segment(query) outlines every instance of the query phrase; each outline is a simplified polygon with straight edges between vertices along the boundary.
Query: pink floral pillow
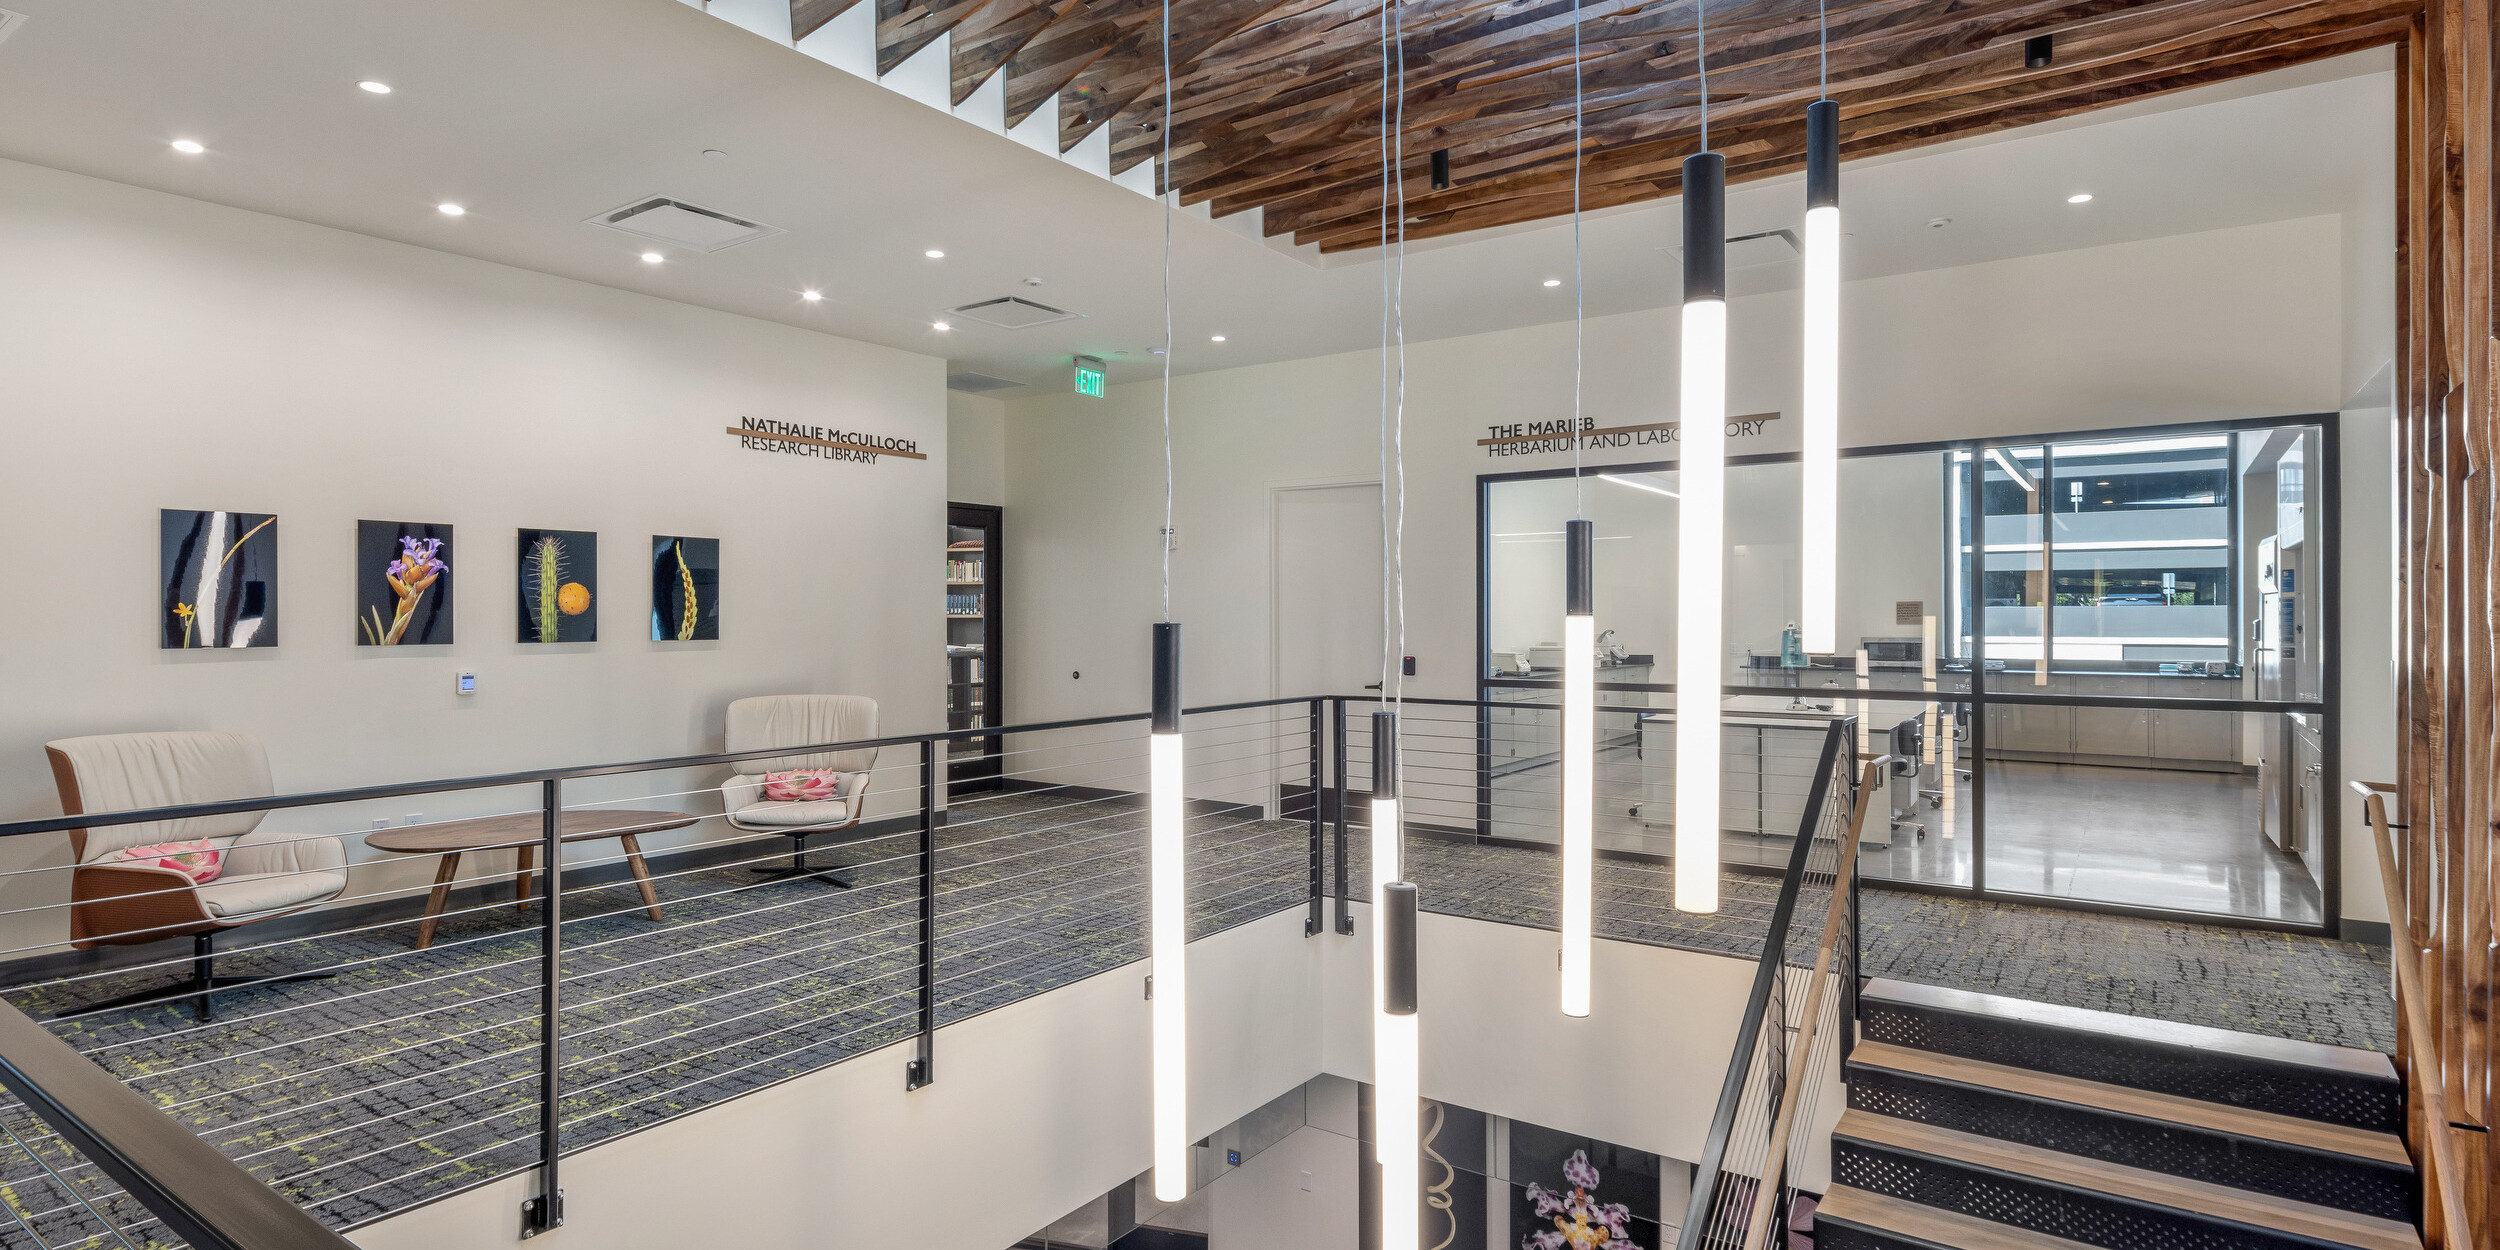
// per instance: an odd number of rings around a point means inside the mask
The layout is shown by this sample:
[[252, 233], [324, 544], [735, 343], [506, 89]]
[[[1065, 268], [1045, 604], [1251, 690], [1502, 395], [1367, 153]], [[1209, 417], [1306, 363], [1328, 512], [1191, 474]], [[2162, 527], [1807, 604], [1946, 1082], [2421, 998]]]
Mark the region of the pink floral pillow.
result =
[[153, 861], [152, 865], [186, 873], [196, 885], [214, 881], [222, 873], [222, 855], [213, 842], [198, 840], [125, 848], [110, 858], [119, 861]]
[[768, 802], [808, 802], [828, 800], [838, 797], [840, 773], [829, 770], [799, 770], [764, 774], [763, 795]]

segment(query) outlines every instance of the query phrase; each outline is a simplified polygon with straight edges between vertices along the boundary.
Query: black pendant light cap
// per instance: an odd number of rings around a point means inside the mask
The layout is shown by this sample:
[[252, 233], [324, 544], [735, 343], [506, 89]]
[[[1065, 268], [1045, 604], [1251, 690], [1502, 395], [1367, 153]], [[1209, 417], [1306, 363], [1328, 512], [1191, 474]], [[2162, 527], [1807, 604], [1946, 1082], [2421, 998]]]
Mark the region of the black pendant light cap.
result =
[[1418, 1005], [1417, 938], [1419, 892], [1412, 882], [1396, 881], [1383, 884], [1380, 923], [1384, 950], [1382, 996], [1384, 1013], [1396, 1016], [1414, 1016]]
[[1806, 171], [1808, 208], [1835, 207], [1839, 204], [1839, 116], [1837, 102], [1821, 99], [1809, 105], [1807, 113]]
[[1566, 522], [1566, 615], [1593, 616], [1593, 522], [1586, 520], [1571, 520]]
[[1726, 299], [1725, 266], [1725, 160], [1718, 152], [1701, 152], [1685, 158], [1682, 165], [1682, 190], [1684, 246], [1684, 302]]
[[2025, 66], [2030, 69], [2050, 68], [2054, 61], [2054, 36], [2045, 34], [2028, 38], [2025, 42]]
[[1180, 624], [1175, 622], [1163, 622], [1153, 625], [1152, 732], [1159, 734], [1178, 734], [1182, 729]]
[[1397, 775], [1397, 718], [1395, 712], [1375, 711], [1371, 718], [1372, 770], [1373, 798], [1394, 798], [1398, 796]]

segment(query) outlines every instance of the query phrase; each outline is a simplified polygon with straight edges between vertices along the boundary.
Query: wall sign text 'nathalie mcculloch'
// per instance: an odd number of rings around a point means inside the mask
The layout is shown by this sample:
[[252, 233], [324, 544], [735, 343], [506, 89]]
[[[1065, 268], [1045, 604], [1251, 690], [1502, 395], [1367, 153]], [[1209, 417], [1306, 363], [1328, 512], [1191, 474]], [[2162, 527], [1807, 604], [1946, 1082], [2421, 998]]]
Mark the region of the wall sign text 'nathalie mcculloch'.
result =
[[927, 455], [918, 451], [914, 440], [741, 416], [739, 426], [727, 427], [725, 432], [738, 438], [742, 449], [822, 458], [827, 460], [874, 463], [884, 456], [926, 461]]

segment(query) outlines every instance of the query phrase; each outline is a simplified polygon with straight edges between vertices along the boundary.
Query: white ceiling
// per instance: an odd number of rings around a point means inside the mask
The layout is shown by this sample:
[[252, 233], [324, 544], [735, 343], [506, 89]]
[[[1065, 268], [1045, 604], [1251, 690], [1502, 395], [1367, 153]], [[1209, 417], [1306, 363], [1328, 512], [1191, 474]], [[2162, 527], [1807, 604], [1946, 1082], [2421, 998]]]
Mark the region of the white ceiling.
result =
[[[669, 0], [0, 0], [31, 17], [0, 48], [0, 156], [949, 358], [952, 368], [1060, 388], [1071, 353], [1110, 357], [1114, 382], [1148, 376], [1161, 334], [1162, 226], [1156, 202]], [[2390, 166], [2393, 61], [2384, 50], [1847, 167], [1848, 272], [1858, 278], [2348, 210]], [[1379, 341], [1381, 278], [1376, 254], [1301, 258], [1184, 211], [1171, 232], [1178, 372], [1353, 351]], [[1566, 221], [1414, 245], [1403, 288], [1408, 337], [1430, 339], [1569, 318], [1572, 233]], [[1671, 202], [1592, 215], [1582, 232], [1591, 316], [1662, 306], [1678, 298]], [[636, 259], [651, 244], [584, 219], [649, 194], [669, 196], [779, 227], [784, 233], [710, 254], [670, 248], [659, 266]], [[945, 334], [930, 327], [947, 307], [1013, 293], [1084, 313], [1086, 319], [1009, 332], [959, 321]], [[1797, 225], [1800, 184], [1784, 178], [1731, 191], [1731, 234]], [[1736, 273], [1739, 294], [1793, 282], [1792, 263]], [[172, 152], [175, 137], [207, 145], [199, 157]], [[362, 78], [390, 83], [389, 96], [359, 91]]]

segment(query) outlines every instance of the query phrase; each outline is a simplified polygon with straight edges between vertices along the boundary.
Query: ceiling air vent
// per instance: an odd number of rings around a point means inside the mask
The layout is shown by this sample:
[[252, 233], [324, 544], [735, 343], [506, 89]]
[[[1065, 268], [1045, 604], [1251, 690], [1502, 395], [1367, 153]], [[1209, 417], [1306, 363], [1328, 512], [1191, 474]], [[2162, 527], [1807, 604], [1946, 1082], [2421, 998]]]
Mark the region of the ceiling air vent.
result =
[[950, 314], [1000, 328], [1018, 329], [1078, 318], [1082, 315], [1017, 297], [1002, 297], [951, 308]]
[[[1725, 265], [1731, 270], [1795, 260], [1802, 254], [1802, 248], [1795, 232], [1787, 228], [1728, 237], [1725, 241]], [[1682, 248], [1674, 246], [1661, 248], [1674, 261], [1681, 264]]]
[[948, 389], [968, 393], [979, 393], [1020, 387], [1025, 384], [975, 372], [966, 371], [947, 374], [946, 384]]
[[590, 223], [704, 252], [714, 252], [784, 232], [777, 228], [671, 198], [652, 195], [587, 219]]

